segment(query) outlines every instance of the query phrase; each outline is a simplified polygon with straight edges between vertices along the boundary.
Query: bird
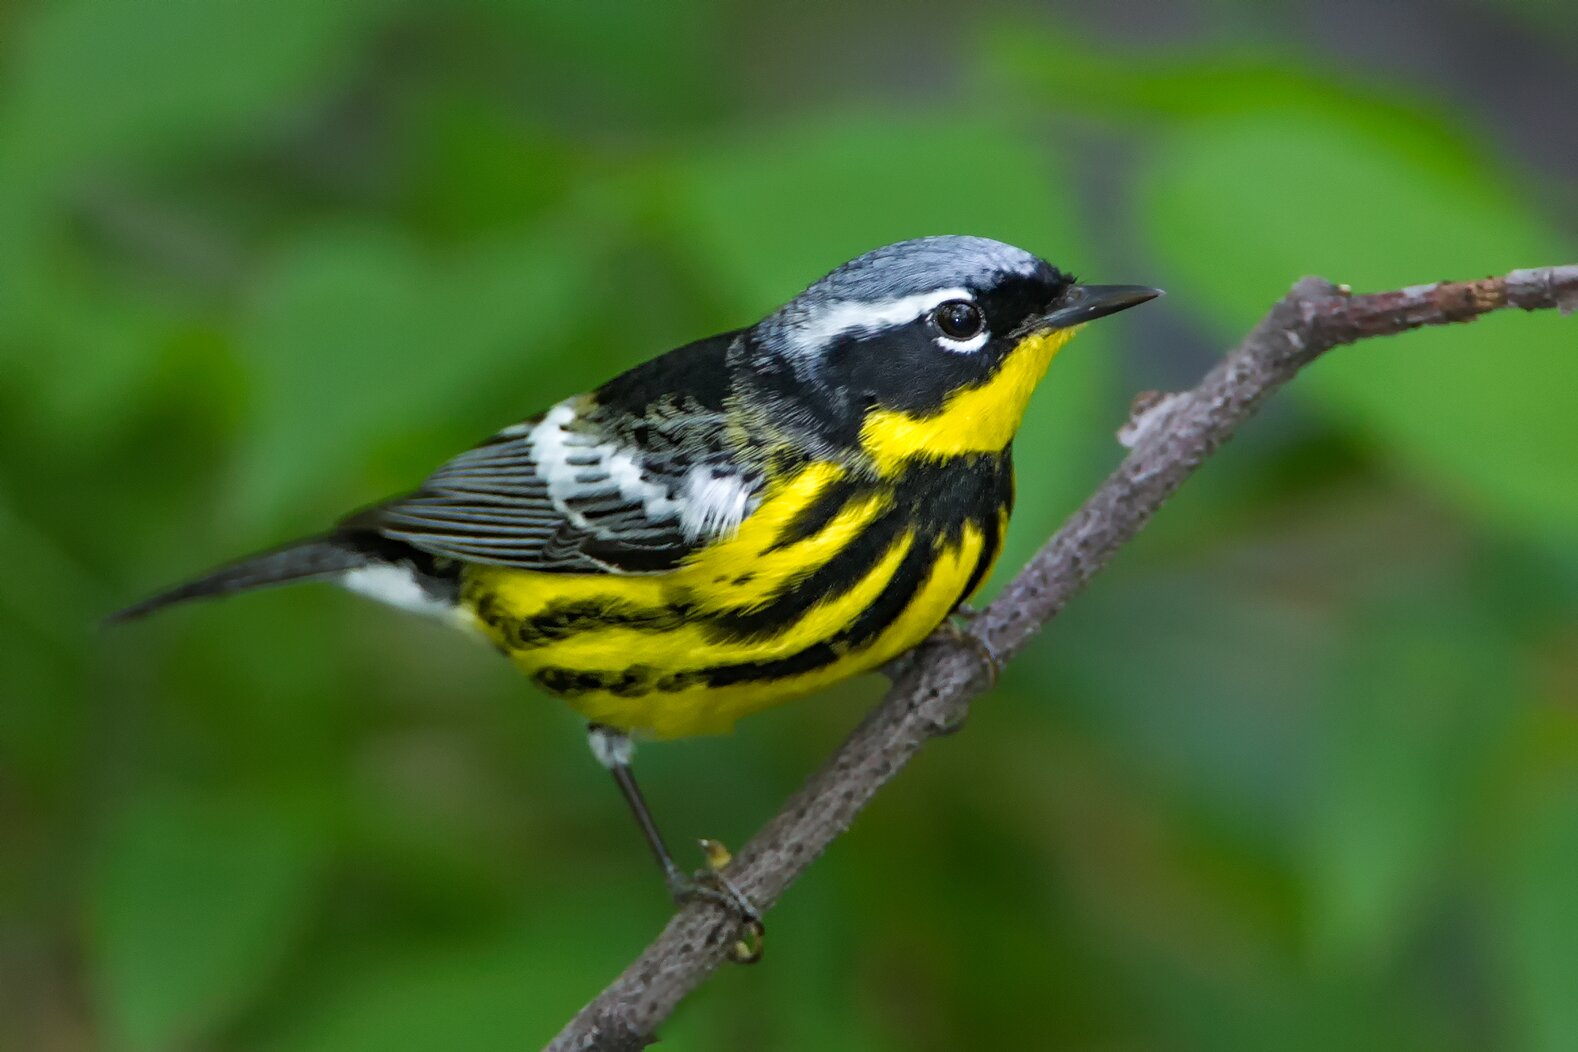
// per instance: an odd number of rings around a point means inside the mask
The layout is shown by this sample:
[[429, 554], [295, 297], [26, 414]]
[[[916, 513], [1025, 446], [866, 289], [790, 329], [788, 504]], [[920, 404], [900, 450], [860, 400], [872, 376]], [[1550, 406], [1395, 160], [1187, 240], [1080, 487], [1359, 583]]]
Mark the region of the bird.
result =
[[634, 779], [634, 742], [728, 731], [739, 718], [893, 661], [927, 639], [978, 590], [1000, 552], [1014, 498], [1012, 443], [1032, 394], [1053, 358], [1084, 325], [1161, 295], [1149, 286], [1086, 284], [1026, 250], [976, 235], [919, 237], [874, 249], [834, 269], [757, 323], [681, 346], [502, 430], [443, 464], [413, 491], [352, 513], [322, 533], [234, 562], [110, 615], [111, 622], [129, 621], [173, 604], [293, 582], [326, 581], [394, 606], [442, 618], [492, 643], [544, 692], [562, 699], [587, 720], [592, 753], [612, 772], [676, 898], [719, 897], [760, 928], [754, 907], [715, 871], [687, 874], [675, 861]]

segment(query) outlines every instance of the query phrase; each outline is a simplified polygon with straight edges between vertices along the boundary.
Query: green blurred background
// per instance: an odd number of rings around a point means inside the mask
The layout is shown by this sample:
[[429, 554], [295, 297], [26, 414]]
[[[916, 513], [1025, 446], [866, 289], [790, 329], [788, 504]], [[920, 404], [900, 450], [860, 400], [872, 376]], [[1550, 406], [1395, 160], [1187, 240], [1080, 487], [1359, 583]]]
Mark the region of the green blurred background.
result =
[[[753, 320], [832, 266], [876, 244], [926, 233], [975, 232], [1022, 244], [1091, 280], [1160, 284], [1169, 298], [1089, 331], [1055, 366], [1018, 444], [1021, 502], [1004, 571], [1011, 572], [1120, 458], [1112, 437], [1135, 390], [1189, 385], [1301, 273], [1372, 289], [1578, 260], [1578, 27], [1559, 0], [1339, 0], [736, 6], [713, 0], [419, 3], [414, 0], [0, 0], [0, 1048], [49, 1051], [396, 1052], [535, 1047], [646, 943], [669, 912], [646, 852], [572, 717], [471, 641], [323, 587], [261, 594], [99, 634], [97, 616], [185, 573], [318, 527], [345, 509], [400, 491], [461, 446], [668, 346]], [[766, 962], [722, 973], [663, 1030], [669, 1047], [704, 1049], [1575, 1049], [1578, 1032], [1578, 318], [1506, 315], [1335, 352], [1249, 426], [1022, 658], [958, 736], [930, 748], [774, 912]], [[642, 774], [671, 835], [743, 842], [881, 693], [874, 678], [745, 723], [734, 736], [644, 749]]]

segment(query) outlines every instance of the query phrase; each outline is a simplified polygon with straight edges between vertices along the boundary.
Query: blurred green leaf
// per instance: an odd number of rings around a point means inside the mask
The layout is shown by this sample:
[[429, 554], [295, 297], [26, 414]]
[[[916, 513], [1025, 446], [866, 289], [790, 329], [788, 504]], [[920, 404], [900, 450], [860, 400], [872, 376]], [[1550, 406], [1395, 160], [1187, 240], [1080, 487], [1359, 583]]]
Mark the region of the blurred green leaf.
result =
[[1435, 163], [1447, 157], [1455, 164], [1471, 163], [1474, 155], [1462, 137], [1459, 123], [1438, 115], [1405, 84], [1389, 84], [1383, 92], [1338, 78], [1284, 55], [1246, 49], [1180, 55], [1176, 47], [1154, 53], [1117, 51], [1061, 33], [1056, 38], [1015, 25], [987, 31], [980, 71], [989, 82], [1003, 84], [1018, 92], [1030, 89], [1059, 116], [1159, 125], [1258, 113], [1298, 113], [1333, 119], [1386, 136], [1392, 149]]
[[209, 150], [255, 136], [258, 124], [292, 111], [312, 84], [328, 76], [343, 76], [348, 66], [342, 59], [377, 16], [394, 5], [388, 0], [289, 0], [210, 2], [206, 0], [68, 0], [39, 7], [12, 43], [11, 87], [0, 120], [14, 162], [45, 173], [102, 161], [165, 156], [197, 146]]
[[[242, 356], [253, 371], [257, 393], [254, 427], [238, 497], [246, 519], [267, 519], [334, 481], [346, 482], [380, 442], [430, 426], [480, 393], [522, 382], [565, 354], [563, 340], [576, 318], [591, 258], [602, 242], [594, 230], [575, 242], [555, 236], [519, 236], [466, 248], [441, 259], [425, 255], [407, 240], [384, 228], [327, 229], [302, 239], [272, 264], [242, 329]], [[545, 400], [524, 391], [519, 408], [521, 417], [541, 409]]]
[[262, 1045], [271, 1052], [492, 1052], [499, 1049], [536, 1047], [563, 1026], [576, 1006], [591, 998], [605, 976], [611, 977], [639, 947], [655, 920], [634, 897], [600, 898], [556, 885], [552, 900], [538, 901], [524, 918], [505, 920], [504, 931], [436, 945], [380, 946], [372, 957], [349, 962], [320, 987], [311, 991], [288, 1019], [282, 1033]]
[[[1159, 141], [1142, 183], [1143, 223], [1166, 262], [1174, 301], [1206, 308], [1225, 336], [1245, 330], [1300, 274], [1318, 273], [1366, 292], [1445, 278], [1461, 279], [1561, 261], [1572, 252], [1492, 174], [1464, 166], [1443, 150], [1429, 160], [1360, 122], [1292, 109], [1189, 122]], [[1478, 514], [1521, 528], [1550, 532], [1578, 525], [1578, 488], [1557, 484], [1578, 460], [1578, 415], [1572, 414], [1569, 393], [1578, 387], [1578, 330], [1571, 320], [1549, 313], [1533, 316], [1501, 315], [1466, 326], [1430, 330], [1334, 353], [1294, 385], [1388, 454]]]
[[547, 947], [487, 943], [471, 948], [437, 948], [377, 961], [362, 974], [351, 978], [316, 1012], [306, 1012], [295, 1033], [271, 1047], [279, 1052], [425, 1052], [437, 1049], [481, 1052], [530, 1046], [527, 1036], [544, 1029], [546, 1005], [571, 1005], [586, 996], [573, 975], [546, 966]]
[[[18, 345], [36, 330], [56, 337], [80, 334], [81, 324], [62, 324], [82, 310], [76, 303], [55, 301], [63, 292], [72, 300], [90, 298], [73, 290], [81, 278], [63, 270], [58, 248], [46, 247], [59, 232], [59, 205], [86, 189], [101, 188], [142, 165], [192, 161], [278, 132], [299, 114], [313, 87], [347, 72], [346, 51], [356, 48], [377, 17], [393, 6], [391, 0], [270, 0], [66, 0], [35, 7], [7, 43], [7, 90], [0, 94], [0, 322], [0, 364], [38, 354], [39, 348]], [[111, 371], [133, 371], [142, 358], [133, 354]], [[119, 313], [146, 313], [146, 307], [130, 308], [111, 302]]]
[[201, 1040], [257, 995], [298, 933], [311, 904], [319, 865], [311, 837], [272, 807], [186, 792], [146, 795], [118, 812], [108, 832], [94, 881], [90, 940], [98, 1008], [113, 1047], [160, 1052]]
[[1056, 264], [1085, 274], [1091, 260], [1074, 224], [1066, 178], [1024, 130], [981, 121], [962, 113], [942, 113], [926, 120], [897, 114], [841, 115], [740, 138], [689, 155], [674, 173], [672, 206], [679, 244], [690, 251], [711, 280], [753, 310], [770, 309], [834, 266], [881, 244], [931, 234], [973, 234], [997, 238], [1043, 255]]
[[500, 27], [499, 45], [518, 55], [521, 48], [529, 49], [531, 62], [514, 62], [513, 75], [526, 83], [522, 94], [539, 114], [548, 114], [579, 128], [595, 122], [624, 126], [639, 134], [694, 121], [719, 110], [731, 101], [731, 92], [718, 90], [716, 63], [712, 60], [728, 21], [727, 5], [711, 0], [667, 0], [659, 5], [642, 0], [604, 0], [593, 6], [550, 0], [471, 0], [477, 8], [494, 14]]
[[409, 165], [408, 210], [420, 228], [446, 240], [491, 236], [500, 229], [519, 229], [564, 198], [586, 178], [580, 153], [566, 137], [554, 134], [505, 110], [496, 99], [460, 94], [433, 99], [419, 96], [403, 115], [410, 152]]
[[1512, 775], [1530, 791], [1526, 804], [1509, 810], [1513, 820], [1504, 827], [1508, 845], [1498, 860], [1504, 867], [1505, 882], [1498, 886], [1498, 911], [1504, 919], [1505, 984], [1518, 1040], [1511, 1046], [1531, 1052], [1560, 1052], [1571, 1047], [1578, 1032], [1578, 997], [1573, 997], [1573, 976], [1578, 976], [1578, 894], [1573, 894], [1573, 875], [1578, 874], [1578, 723], [1569, 711], [1558, 709], [1529, 712], [1527, 744], [1536, 744], [1515, 758], [1522, 768]]
[[153, 383], [168, 350], [182, 335], [182, 321], [172, 312], [91, 282], [64, 281], [50, 289], [47, 320], [36, 334], [37, 342], [25, 348], [18, 346], [9, 377], [25, 395], [25, 425], [31, 433], [62, 448], [91, 444], [124, 425], [129, 410]]
[[1329, 687], [1314, 736], [1316, 761], [1304, 864], [1309, 896], [1309, 937], [1315, 957], [1327, 967], [1364, 976], [1388, 966], [1450, 883], [1457, 859], [1467, 850], [1466, 816], [1511, 725], [1511, 702], [1523, 694], [1512, 657], [1495, 626], [1452, 613], [1473, 608], [1452, 595], [1397, 597], [1353, 618], [1349, 643], [1325, 676]]
[[1059, 618], [1058, 626], [1004, 673], [1005, 684], [1068, 682], [1067, 700], [1036, 718], [1087, 724], [1136, 762], [1223, 811], [1243, 825], [1280, 839], [1300, 780], [1300, 747], [1308, 732], [1308, 709], [1314, 674], [1331, 653], [1331, 612], [1278, 593], [1259, 568], [1275, 554], [1245, 549], [1212, 554], [1194, 551], [1195, 565], [1185, 568], [1152, 567], [1138, 579], [1097, 590]]

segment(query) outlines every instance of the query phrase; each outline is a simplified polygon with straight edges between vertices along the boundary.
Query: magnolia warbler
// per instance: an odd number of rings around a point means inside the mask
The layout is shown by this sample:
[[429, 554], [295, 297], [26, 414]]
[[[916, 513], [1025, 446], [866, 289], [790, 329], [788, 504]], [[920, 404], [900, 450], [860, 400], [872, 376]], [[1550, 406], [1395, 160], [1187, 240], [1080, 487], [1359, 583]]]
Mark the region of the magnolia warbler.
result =
[[126, 621], [172, 603], [294, 581], [325, 580], [402, 608], [438, 615], [490, 640], [546, 692], [561, 697], [589, 720], [594, 754], [613, 772], [676, 896], [723, 895], [752, 920], [752, 907], [725, 882], [691, 879], [674, 863], [631, 775], [632, 736], [665, 738], [726, 731], [739, 717], [889, 662], [919, 644], [971, 595], [993, 566], [1014, 500], [1010, 446], [1032, 392], [1053, 357], [1083, 324], [1158, 296], [1147, 287], [1086, 285], [1024, 250], [980, 237], [939, 235], [880, 247], [838, 268], [757, 324], [682, 346], [496, 434], [444, 464], [412, 493], [360, 510], [321, 534], [233, 563], [112, 616]]

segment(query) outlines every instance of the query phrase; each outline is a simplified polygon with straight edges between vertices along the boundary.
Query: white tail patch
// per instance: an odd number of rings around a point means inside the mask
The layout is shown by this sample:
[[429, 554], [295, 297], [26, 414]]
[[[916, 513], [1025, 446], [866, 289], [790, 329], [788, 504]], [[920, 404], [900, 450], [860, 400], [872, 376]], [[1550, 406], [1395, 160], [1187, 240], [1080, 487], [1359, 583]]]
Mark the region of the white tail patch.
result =
[[347, 571], [340, 576], [339, 583], [349, 591], [407, 611], [449, 619], [456, 615], [457, 608], [452, 604], [436, 598], [423, 588], [410, 567], [386, 563], [374, 563]]

